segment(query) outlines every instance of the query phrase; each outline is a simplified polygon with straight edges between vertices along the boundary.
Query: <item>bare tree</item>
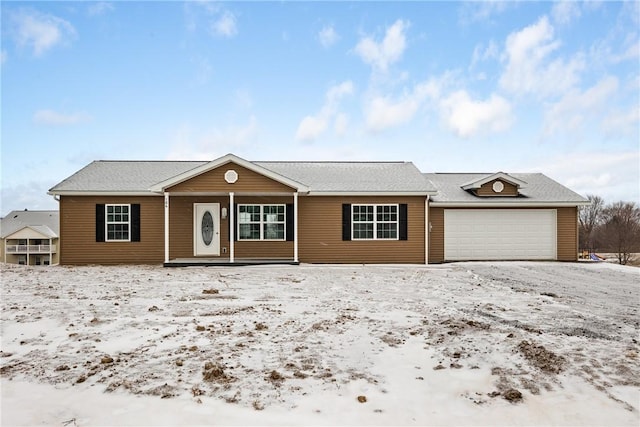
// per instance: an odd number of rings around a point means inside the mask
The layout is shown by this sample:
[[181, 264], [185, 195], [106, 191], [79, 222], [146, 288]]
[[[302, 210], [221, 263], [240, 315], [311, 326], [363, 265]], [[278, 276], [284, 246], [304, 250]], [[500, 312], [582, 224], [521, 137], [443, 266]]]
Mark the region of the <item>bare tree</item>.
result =
[[579, 208], [579, 243], [581, 248], [592, 250], [597, 246], [595, 241], [596, 235], [594, 232], [598, 226], [602, 223], [604, 206], [604, 200], [599, 196], [589, 194], [587, 197], [591, 203], [587, 206], [583, 206]]
[[620, 201], [607, 206], [603, 211], [603, 215], [604, 221], [602, 227], [602, 234], [608, 246], [616, 252], [619, 263], [624, 265], [628, 263], [633, 252], [640, 250], [640, 209], [634, 202], [624, 202]]

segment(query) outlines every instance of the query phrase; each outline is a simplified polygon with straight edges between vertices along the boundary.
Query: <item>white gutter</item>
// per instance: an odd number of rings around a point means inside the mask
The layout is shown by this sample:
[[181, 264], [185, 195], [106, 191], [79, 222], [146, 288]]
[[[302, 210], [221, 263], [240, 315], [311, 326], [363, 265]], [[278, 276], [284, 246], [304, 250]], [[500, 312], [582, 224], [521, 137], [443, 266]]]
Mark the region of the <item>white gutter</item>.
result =
[[583, 202], [547, 202], [543, 201], [535, 202], [524, 202], [520, 203], [516, 202], [444, 202], [437, 202], [431, 201], [430, 203], [432, 207], [463, 208], [469, 207], [484, 208], [494, 208], [498, 207], [513, 208], [538, 207], [567, 207], [586, 206], [591, 203], [587, 201]]

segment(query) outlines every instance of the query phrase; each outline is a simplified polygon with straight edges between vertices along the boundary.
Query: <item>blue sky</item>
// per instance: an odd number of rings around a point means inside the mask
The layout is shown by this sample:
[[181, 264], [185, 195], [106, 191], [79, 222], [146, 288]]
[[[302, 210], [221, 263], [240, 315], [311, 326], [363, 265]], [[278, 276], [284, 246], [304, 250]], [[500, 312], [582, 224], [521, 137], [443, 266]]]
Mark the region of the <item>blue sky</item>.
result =
[[640, 201], [640, 2], [353, 2], [1, 2], [2, 143], [2, 215], [13, 209], [57, 209], [57, 203], [45, 191], [88, 163], [97, 159], [211, 160], [231, 152], [248, 160], [410, 160], [425, 172], [542, 172], [580, 193], [601, 195], [607, 201]]

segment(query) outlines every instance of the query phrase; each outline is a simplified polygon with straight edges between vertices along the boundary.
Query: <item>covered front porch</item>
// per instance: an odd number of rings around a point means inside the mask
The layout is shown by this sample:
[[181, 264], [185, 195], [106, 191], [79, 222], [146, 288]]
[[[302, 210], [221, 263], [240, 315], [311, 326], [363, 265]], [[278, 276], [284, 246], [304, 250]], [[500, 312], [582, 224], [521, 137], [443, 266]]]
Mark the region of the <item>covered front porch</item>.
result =
[[241, 193], [199, 192], [196, 196], [192, 193], [164, 192], [164, 267], [286, 264], [291, 265], [298, 265], [298, 193]]

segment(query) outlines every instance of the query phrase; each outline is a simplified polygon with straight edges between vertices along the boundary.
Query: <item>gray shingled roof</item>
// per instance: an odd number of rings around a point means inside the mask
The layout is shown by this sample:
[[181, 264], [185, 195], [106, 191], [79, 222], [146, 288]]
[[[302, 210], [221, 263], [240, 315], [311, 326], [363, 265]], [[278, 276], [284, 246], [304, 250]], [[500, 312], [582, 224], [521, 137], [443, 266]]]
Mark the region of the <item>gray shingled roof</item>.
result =
[[[435, 192], [433, 186], [412, 163], [400, 162], [253, 162], [254, 164], [305, 185], [315, 192]], [[76, 173], [50, 189], [51, 193], [64, 192], [147, 192], [151, 186], [208, 163], [201, 161], [94, 161]]]
[[435, 188], [431, 184], [413, 164], [408, 162], [255, 162], [256, 164], [307, 186], [313, 192], [435, 192]]
[[170, 178], [207, 163], [203, 161], [94, 161], [49, 190], [53, 193], [70, 191], [113, 192], [119, 191], [126, 192], [147, 192], [152, 185]]
[[578, 203], [587, 202], [587, 199], [541, 173], [509, 173], [509, 175], [527, 183], [519, 189], [521, 196], [516, 198], [508, 197], [478, 197], [460, 187], [464, 184], [482, 178], [492, 173], [427, 173], [423, 175], [428, 178], [438, 190], [438, 194], [431, 198], [432, 202], [451, 203], [480, 202], [507, 202], [516, 204], [535, 203], [574, 202]]
[[58, 237], [59, 229], [59, 212], [54, 210], [36, 211], [17, 211], [12, 211], [0, 220], [0, 238], [4, 238], [26, 227], [29, 227], [42, 234], [49, 237]]

